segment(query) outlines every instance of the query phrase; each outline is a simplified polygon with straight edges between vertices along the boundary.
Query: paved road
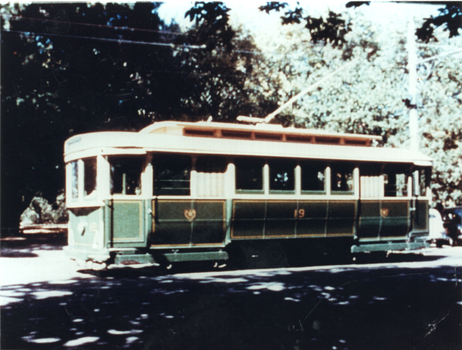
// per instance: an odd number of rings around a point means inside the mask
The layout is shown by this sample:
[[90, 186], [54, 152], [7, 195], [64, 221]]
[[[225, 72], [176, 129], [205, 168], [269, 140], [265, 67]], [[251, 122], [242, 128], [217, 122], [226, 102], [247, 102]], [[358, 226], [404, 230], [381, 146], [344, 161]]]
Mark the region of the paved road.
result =
[[336, 265], [250, 270], [193, 272], [179, 269], [160, 273], [152, 269], [116, 269], [97, 273], [81, 270], [63, 256], [63, 241], [58, 237], [43, 240], [37, 237], [20, 241], [3, 241], [0, 260], [1, 292], [1, 349], [227, 349], [413, 349], [462, 350], [462, 247], [430, 248], [418, 254], [394, 254], [377, 261]]

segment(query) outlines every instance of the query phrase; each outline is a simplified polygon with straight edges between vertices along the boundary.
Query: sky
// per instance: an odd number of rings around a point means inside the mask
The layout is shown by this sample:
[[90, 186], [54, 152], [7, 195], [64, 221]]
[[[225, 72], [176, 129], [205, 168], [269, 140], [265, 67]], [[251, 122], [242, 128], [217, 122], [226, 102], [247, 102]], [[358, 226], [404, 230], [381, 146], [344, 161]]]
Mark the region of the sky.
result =
[[[267, 20], [268, 15], [262, 13], [258, 10], [258, 6], [266, 5], [267, 1], [231, 0], [229, 1], [224, 1], [227, 7], [231, 9], [230, 13], [231, 21], [236, 19], [232, 17], [239, 17], [241, 22], [258, 22], [254, 24], [262, 25], [262, 14]], [[167, 22], [172, 18], [181, 25], [186, 25], [190, 23], [189, 19], [184, 19], [185, 13], [194, 5], [194, 1], [178, 0], [180, 1], [166, 1], [159, 10], [159, 15]], [[328, 8], [334, 10], [337, 8], [344, 8], [345, 1], [335, 0], [328, 1], [320, 2], [310, 1], [309, 4], [310, 8], [323, 12]], [[291, 1], [285, 1], [291, 5], [295, 6], [297, 2]], [[302, 6], [307, 5], [306, 0], [304, 5], [301, 1]], [[276, 19], [281, 15], [275, 14]]]
[[[347, 9], [345, 5], [349, 1], [341, 0], [311, 1], [306, 0], [299, 2], [304, 11], [304, 15], [309, 15], [313, 17], [327, 17], [329, 10], [339, 13], [350, 11], [353, 15], [361, 11], [366, 17], [377, 24], [377, 28], [390, 27], [397, 25], [402, 26], [402, 22], [408, 22], [410, 18], [414, 17], [416, 26], [424, 19], [438, 14], [438, 10], [442, 5], [405, 4], [386, 1], [372, 2], [368, 5], [363, 5], [356, 9], [352, 8]], [[231, 0], [223, 2], [229, 7], [230, 22], [231, 26], [236, 29], [240, 26], [251, 34], [256, 45], [262, 49], [261, 45], [268, 45], [271, 41], [271, 37], [279, 37], [281, 29], [281, 16], [283, 12], [278, 13], [274, 11], [269, 15], [264, 12], [257, 10], [259, 6], [265, 5], [267, 1]], [[173, 19], [184, 30], [194, 23], [185, 17], [185, 13], [194, 5], [194, 1], [182, 0], [166, 1], [159, 9], [158, 14], [167, 24]], [[292, 10], [298, 5], [296, 1], [287, 1]]]
[[[360, 8], [367, 13], [371, 18], [377, 21], [384, 22], [395, 20], [401, 20], [409, 18], [412, 13], [418, 18], [422, 18], [432, 14], [437, 15], [437, 9], [443, 5], [400, 4], [384, 1], [373, 2], [368, 6], [364, 5]], [[258, 7], [266, 4], [266, 1], [232, 0], [223, 2], [231, 9], [230, 13], [231, 21], [237, 21], [260, 26], [274, 27], [274, 21], [280, 22], [279, 20], [280, 14], [276, 13], [271, 17], [266, 14], [259, 11]], [[170, 19], [173, 19], [182, 26], [186, 26], [190, 23], [189, 19], [184, 18], [185, 13], [194, 5], [194, 1], [180, 0], [174, 1], [167, 1], [159, 8], [159, 15], [168, 23]], [[340, 12], [346, 10], [345, 4], [349, 1], [339, 0], [315, 1], [305, 1], [298, 2], [304, 9], [308, 8], [312, 16], [319, 16], [326, 15], [329, 10]], [[295, 1], [286, 1], [292, 9], [298, 3]]]

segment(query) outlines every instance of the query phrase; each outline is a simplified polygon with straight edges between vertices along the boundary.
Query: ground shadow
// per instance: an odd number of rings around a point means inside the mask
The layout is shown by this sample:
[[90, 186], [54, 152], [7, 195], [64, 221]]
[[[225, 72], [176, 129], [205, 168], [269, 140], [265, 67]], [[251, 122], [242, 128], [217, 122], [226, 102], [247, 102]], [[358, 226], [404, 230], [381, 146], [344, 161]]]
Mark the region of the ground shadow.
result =
[[1, 238], [1, 244], [0, 257], [27, 258], [38, 257], [38, 254], [33, 252], [46, 250], [49, 251], [62, 250], [65, 245], [67, 245], [67, 234], [63, 233], [52, 233], [50, 234], [38, 234], [10, 236]]
[[400, 268], [392, 265], [381, 268], [342, 266], [332, 269], [308, 270], [272, 269], [248, 271], [225, 271], [217, 273], [185, 273], [153, 275], [141, 270], [131, 274], [127, 272], [90, 279], [75, 279], [66, 283], [38, 283], [10, 286], [3, 289], [13, 300], [2, 307], [2, 349], [48, 349], [68, 348], [91, 349], [95, 348], [114, 349], [306, 349], [461, 349], [462, 267], [442, 266], [431, 268]]

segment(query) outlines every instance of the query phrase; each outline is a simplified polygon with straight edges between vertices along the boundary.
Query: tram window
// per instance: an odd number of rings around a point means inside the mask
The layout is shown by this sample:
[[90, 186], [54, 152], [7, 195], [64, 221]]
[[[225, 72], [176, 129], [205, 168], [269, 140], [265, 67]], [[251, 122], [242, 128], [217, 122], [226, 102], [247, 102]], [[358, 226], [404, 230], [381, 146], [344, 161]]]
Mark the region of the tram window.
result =
[[289, 191], [295, 191], [295, 167], [296, 163], [291, 161], [281, 160], [273, 160], [269, 162], [270, 176], [270, 192]]
[[154, 195], [190, 195], [190, 174], [192, 165], [191, 158], [192, 157], [179, 155], [154, 155]]
[[78, 161], [72, 161], [71, 164], [71, 176], [72, 180], [71, 185], [71, 194], [72, 198], [77, 199], [79, 195], [78, 173]]
[[236, 178], [236, 191], [240, 192], [257, 191], [263, 193], [263, 169], [264, 163], [262, 160], [246, 158], [241, 159], [237, 159], [235, 162]]
[[427, 171], [424, 169], [420, 169], [419, 172], [419, 188], [420, 192], [419, 195], [422, 196], [426, 196], [426, 191], [428, 184], [428, 180]]
[[223, 173], [225, 172], [227, 167], [227, 163], [226, 159], [217, 157], [210, 157], [204, 156], [206, 157], [198, 157], [196, 163], [196, 170], [197, 172], [206, 173]]
[[94, 158], [87, 158], [83, 159], [84, 167], [84, 195], [85, 197], [92, 196], [96, 194], [96, 158], [92, 157]]
[[348, 164], [336, 164], [331, 167], [331, 193], [353, 193], [353, 166]]
[[141, 182], [142, 158], [138, 156], [111, 156], [109, 160], [111, 171], [111, 194], [137, 195], [141, 195]]
[[[76, 199], [80, 196], [87, 197], [94, 196], [96, 193], [96, 157], [90, 158], [85, 158], [81, 160], [71, 161], [71, 198]], [[83, 194], [80, 194], [81, 189], [79, 185], [83, 184]]]
[[384, 187], [386, 197], [408, 197], [408, 192], [407, 175], [404, 171], [400, 170], [388, 170], [386, 169], [384, 173], [384, 183], [385, 189]]
[[325, 176], [326, 164], [319, 162], [300, 162], [301, 174], [301, 190], [308, 192], [325, 192]]

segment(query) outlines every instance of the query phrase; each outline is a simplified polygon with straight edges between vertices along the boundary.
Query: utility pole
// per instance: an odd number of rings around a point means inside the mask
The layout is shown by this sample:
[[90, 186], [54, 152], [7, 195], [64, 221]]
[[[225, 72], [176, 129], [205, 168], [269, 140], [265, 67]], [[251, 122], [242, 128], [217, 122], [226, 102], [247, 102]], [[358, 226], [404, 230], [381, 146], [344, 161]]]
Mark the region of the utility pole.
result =
[[419, 64], [450, 55], [455, 54], [462, 53], [462, 49], [460, 49], [423, 59], [417, 61], [417, 54], [414, 19], [412, 15], [410, 15], [409, 19], [407, 40], [408, 60], [409, 83], [408, 92], [410, 100], [409, 113], [409, 123], [410, 145], [410, 149], [417, 152], [419, 149], [420, 138], [417, 106], [419, 93], [417, 89], [417, 64]]
[[415, 31], [414, 20], [412, 14], [409, 20], [407, 41], [408, 59], [409, 84], [408, 93], [410, 97], [409, 116], [410, 149], [413, 151], [419, 151], [419, 130], [417, 110], [417, 59], [416, 54]]

